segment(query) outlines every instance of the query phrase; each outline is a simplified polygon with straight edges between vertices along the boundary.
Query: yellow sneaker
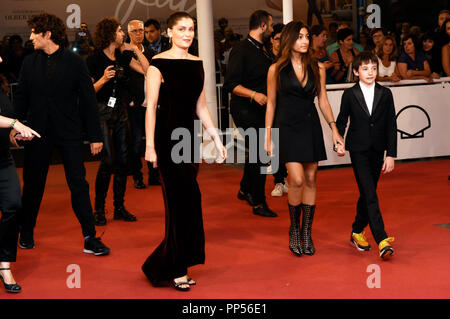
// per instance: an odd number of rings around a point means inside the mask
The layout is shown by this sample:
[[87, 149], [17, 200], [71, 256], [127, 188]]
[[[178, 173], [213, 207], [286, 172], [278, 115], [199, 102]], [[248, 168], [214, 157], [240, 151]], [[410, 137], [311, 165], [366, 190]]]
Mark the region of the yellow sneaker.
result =
[[370, 250], [370, 246], [365, 237], [365, 233], [364, 231], [360, 233], [352, 233], [350, 241], [359, 251], [368, 251]]
[[394, 254], [394, 250], [390, 243], [394, 241], [394, 237], [388, 237], [380, 242], [379, 245], [380, 257], [384, 259]]

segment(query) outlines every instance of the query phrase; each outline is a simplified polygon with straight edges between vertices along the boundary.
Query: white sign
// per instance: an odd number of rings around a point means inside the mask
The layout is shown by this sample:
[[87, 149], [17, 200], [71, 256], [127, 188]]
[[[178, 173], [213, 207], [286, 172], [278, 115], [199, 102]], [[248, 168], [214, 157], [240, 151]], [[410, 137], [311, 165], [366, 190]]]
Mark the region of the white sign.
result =
[[[397, 119], [397, 130], [398, 146], [397, 159], [408, 159], [446, 156], [450, 156], [450, 77], [440, 79], [432, 84], [428, 84], [421, 80], [403, 81], [399, 84], [379, 83], [389, 87], [393, 94]], [[350, 158], [347, 151], [346, 157], [338, 157], [332, 149], [331, 131], [325, 120], [320, 115], [327, 154], [327, 160], [318, 163], [322, 166], [349, 164]], [[350, 87], [354, 84], [347, 84], [343, 85], [329, 85], [326, 89], [338, 89], [327, 93], [335, 119], [338, 115], [344, 88]]]

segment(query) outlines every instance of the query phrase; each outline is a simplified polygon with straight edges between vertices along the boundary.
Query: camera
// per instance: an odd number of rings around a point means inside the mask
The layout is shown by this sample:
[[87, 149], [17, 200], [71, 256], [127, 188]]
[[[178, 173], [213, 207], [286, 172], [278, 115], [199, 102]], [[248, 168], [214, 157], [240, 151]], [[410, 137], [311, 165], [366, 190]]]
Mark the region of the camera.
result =
[[113, 70], [117, 73], [115, 73], [117, 78], [120, 79], [124, 79], [125, 77], [125, 71], [123, 67], [119, 65], [115, 65], [113, 68]]

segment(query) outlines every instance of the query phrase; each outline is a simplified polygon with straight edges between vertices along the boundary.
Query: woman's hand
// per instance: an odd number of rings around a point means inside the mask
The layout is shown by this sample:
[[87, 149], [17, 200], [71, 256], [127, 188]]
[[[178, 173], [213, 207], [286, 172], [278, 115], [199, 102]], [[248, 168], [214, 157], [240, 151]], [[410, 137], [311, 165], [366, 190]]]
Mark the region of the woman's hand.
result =
[[36, 132], [30, 128], [24, 125], [18, 121], [16, 121], [14, 125], [14, 130], [15, 130], [21, 135], [14, 138], [18, 140], [23, 140], [27, 141], [31, 140], [36, 136], [40, 138], [41, 136]]
[[266, 128], [265, 141], [264, 146], [265, 150], [270, 158], [271, 155], [272, 157], [273, 149], [273, 145], [271, 137], [271, 128], [269, 127]]
[[156, 152], [154, 148], [154, 147], [147, 146], [146, 148], [145, 155], [145, 160], [151, 163], [153, 167], [153, 168], [157, 168], [157, 157]]
[[215, 138], [214, 141], [217, 153], [217, 157], [216, 162], [218, 163], [222, 163], [226, 160], [227, 156], [227, 151], [223, 144], [219, 138]]
[[333, 144], [337, 152], [337, 155], [342, 157], [343, 156], [345, 155], [345, 143], [343, 139], [339, 133], [338, 134], [337, 130], [333, 130], [332, 134]]

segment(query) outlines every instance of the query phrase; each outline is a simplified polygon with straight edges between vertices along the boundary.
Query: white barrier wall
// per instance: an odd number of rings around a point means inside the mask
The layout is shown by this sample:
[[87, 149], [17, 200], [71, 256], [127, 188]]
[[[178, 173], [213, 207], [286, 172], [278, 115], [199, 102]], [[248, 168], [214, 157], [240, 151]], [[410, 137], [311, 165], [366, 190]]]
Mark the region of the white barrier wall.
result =
[[[408, 159], [446, 156], [450, 156], [450, 77], [446, 77], [429, 84], [421, 80], [401, 81], [401, 84], [379, 83], [390, 88], [393, 94], [397, 119], [398, 159]], [[343, 157], [338, 157], [332, 149], [331, 130], [318, 109], [322, 125], [327, 153], [327, 160], [319, 163], [321, 166], [349, 164], [350, 160], [348, 153]], [[354, 84], [345, 84], [343, 85], [327, 85], [329, 100], [336, 119], [339, 112], [341, 99], [344, 89]]]

